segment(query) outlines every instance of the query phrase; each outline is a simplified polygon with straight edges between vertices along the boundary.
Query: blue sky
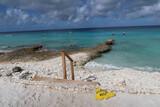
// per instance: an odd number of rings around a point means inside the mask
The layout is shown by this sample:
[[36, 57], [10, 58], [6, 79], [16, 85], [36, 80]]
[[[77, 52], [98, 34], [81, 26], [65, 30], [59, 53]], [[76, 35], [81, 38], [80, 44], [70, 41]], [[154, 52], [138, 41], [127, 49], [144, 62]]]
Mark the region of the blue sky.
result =
[[100, 27], [121, 26], [125, 26], [148, 25], [159, 25], [160, 23], [159, 16], [160, 18], [160, 0], [0, 0], [0, 31], [24, 30], [43, 29], [52, 29], [71, 28], [94, 27]]

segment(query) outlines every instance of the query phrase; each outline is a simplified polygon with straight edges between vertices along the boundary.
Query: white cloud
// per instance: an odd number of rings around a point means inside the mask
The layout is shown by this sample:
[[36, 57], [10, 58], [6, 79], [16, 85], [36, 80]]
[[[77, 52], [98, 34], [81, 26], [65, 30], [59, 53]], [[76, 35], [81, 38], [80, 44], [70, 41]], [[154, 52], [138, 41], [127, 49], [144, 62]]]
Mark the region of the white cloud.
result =
[[[115, 17], [117, 18], [127, 16], [130, 18], [140, 17], [152, 15], [150, 16], [156, 16], [160, 10], [160, 0], [1, 0], [0, 3], [1, 4], [6, 6], [10, 8], [6, 10], [6, 14], [3, 20], [8, 20], [10, 24], [11, 23], [22, 24], [30, 23], [49, 24], [54, 24], [54, 20], [55, 21], [59, 20], [72, 22], [76, 23], [81, 21], [85, 21], [91, 19], [95, 17], [103, 17], [107, 18], [109, 17], [113, 18]], [[34, 15], [27, 11], [33, 11], [35, 15]]]
[[159, 16], [160, 14], [160, 2], [157, 2], [159, 3], [149, 6], [145, 6], [141, 7], [141, 9], [130, 13], [126, 15], [129, 17], [134, 18], [139, 17], [152, 16]]
[[20, 9], [10, 9], [12, 8], [6, 10], [6, 14], [5, 18], [8, 19], [9, 23], [10, 21], [13, 22], [13, 21], [18, 25], [22, 23], [25, 23], [30, 20], [30, 18], [29, 14], [28, 14], [24, 11]]

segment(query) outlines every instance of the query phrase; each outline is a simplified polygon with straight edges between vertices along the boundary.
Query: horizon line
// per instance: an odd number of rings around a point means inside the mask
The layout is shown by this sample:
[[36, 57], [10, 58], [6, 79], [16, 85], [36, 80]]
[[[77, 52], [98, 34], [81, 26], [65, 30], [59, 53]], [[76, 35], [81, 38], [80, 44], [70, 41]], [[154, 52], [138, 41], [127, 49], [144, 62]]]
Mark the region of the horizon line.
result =
[[40, 29], [26, 30], [20, 30], [6, 31], [0, 31], [0, 34], [9, 33], [16, 33], [31, 32], [40, 32], [55, 31], [68, 31], [72, 30], [72, 31], [87, 30], [101, 29], [105, 29], [120, 28], [128, 28], [143, 27], [160, 27], [160, 25], [138, 25], [140, 26], [136, 25], [138, 26], [117, 26], [103, 27], [87, 27], [73, 28], [65, 28], [59, 29], [61, 28], [55, 29]]

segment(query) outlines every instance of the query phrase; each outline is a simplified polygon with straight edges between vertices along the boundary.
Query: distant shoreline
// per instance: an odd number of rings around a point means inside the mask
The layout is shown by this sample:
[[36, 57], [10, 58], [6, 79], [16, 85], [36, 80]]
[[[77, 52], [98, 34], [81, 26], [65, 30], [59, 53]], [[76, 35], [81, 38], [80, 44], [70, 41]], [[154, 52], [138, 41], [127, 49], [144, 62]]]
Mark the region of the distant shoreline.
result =
[[86, 27], [82, 28], [70, 28], [56, 29], [41, 29], [37, 30], [39, 29], [29, 30], [22, 30], [24, 31], [21, 30], [17, 31], [19, 30], [15, 31], [17, 30], [9, 31], [0, 31], [0, 34], [4, 34], [17, 33], [24, 33], [29, 32], [27, 33], [32, 32], [53, 32], [54, 31], [58, 32], [73, 31], [71, 32], [78, 31], [83, 31], [98, 30], [102, 30], [109, 29], [107, 30], [112, 29], [116, 29], [123, 28], [121, 29], [128, 28], [132, 28], [130, 29], [135, 28], [143, 28], [141, 27], [149, 28], [154, 27], [152, 28], [159, 27], [160, 27], [160, 25], [148, 25], [144, 26], [118, 26], [104, 27], [88, 27], [84, 28]]

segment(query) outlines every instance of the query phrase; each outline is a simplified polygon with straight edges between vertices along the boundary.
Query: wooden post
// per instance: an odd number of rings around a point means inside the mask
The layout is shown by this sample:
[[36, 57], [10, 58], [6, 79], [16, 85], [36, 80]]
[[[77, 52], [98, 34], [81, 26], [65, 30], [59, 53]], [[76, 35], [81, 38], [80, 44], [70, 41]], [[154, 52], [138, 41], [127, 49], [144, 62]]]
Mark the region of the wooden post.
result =
[[71, 76], [72, 80], [76, 79], [74, 77], [74, 68], [73, 61], [70, 62], [71, 66]]
[[74, 80], [75, 80], [74, 75], [74, 69], [73, 60], [68, 54], [63, 51], [61, 52], [62, 60], [63, 74], [63, 78], [66, 79], [67, 79], [67, 73], [66, 66], [66, 62], [65, 57], [67, 57], [69, 59], [71, 68], [71, 79]]
[[62, 62], [63, 72], [63, 78], [66, 79], [67, 79], [67, 75], [66, 66], [65, 54], [62, 50], [61, 54], [62, 58]]

